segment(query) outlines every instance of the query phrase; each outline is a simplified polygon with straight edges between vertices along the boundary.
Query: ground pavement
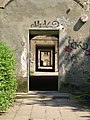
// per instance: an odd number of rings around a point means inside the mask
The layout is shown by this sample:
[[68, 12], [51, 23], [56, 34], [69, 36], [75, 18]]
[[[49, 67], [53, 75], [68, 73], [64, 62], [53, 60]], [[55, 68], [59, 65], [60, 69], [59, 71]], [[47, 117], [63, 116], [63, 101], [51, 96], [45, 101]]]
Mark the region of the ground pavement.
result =
[[1, 115], [0, 116], [0, 120], [90, 120], [90, 113], [89, 109], [86, 108], [79, 103], [78, 103], [75, 101], [68, 98], [61, 97], [63, 98], [58, 97], [54, 98], [56, 97], [35, 97], [37, 98], [33, 97], [32, 98], [26, 97], [28, 98], [16, 99], [16, 103], [15, 101], [14, 106], [10, 107], [10, 109], [5, 113]]

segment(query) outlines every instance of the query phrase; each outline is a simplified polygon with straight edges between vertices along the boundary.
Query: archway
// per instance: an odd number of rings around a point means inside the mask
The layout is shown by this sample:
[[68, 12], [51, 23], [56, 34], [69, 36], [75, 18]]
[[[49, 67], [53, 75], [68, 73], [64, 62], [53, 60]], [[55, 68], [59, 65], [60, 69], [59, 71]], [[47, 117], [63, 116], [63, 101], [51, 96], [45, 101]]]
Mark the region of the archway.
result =
[[47, 91], [45, 90], [52, 91], [57, 91], [58, 89], [58, 61], [59, 47], [59, 43], [58, 45], [59, 40], [59, 36], [58, 31], [54, 33], [54, 31], [50, 30], [52, 31], [44, 30], [43, 31], [37, 30], [39, 31], [34, 31], [32, 32], [31, 30], [30, 37], [30, 42], [29, 40], [30, 46], [30, 50], [29, 48], [30, 54], [30, 67], [29, 65], [30, 69], [29, 84], [29, 90], [39, 90], [43, 91], [41, 90]]

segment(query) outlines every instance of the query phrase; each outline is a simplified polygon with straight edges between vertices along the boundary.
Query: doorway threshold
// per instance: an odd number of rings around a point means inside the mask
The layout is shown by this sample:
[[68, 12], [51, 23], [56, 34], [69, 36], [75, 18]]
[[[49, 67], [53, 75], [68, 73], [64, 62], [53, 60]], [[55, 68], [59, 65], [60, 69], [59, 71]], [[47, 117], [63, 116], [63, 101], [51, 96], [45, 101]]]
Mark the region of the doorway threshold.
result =
[[58, 76], [58, 72], [36, 72], [31, 76]]

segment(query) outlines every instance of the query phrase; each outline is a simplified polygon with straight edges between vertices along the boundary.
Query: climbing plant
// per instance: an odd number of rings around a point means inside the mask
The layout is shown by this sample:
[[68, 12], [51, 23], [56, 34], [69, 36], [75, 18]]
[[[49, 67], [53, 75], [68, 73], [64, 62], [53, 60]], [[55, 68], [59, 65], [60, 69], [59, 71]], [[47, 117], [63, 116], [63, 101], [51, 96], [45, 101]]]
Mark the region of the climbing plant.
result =
[[7, 47], [4, 43], [0, 42], [0, 111], [4, 111], [7, 110], [12, 103], [13, 99], [15, 96], [15, 94], [17, 87], [16, 77], [14, 67], [16, 62], [15, 61], [13, 53], [10, 49], [10, 48]]

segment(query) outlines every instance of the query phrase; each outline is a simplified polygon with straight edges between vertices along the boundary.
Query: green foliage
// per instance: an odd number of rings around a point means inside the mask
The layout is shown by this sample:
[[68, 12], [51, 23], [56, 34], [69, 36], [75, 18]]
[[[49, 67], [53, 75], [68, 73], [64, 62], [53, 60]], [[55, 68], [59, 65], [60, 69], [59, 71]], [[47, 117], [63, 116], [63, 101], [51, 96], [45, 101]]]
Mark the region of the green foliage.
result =
[[0, 111], [4, 111], [7, 110], [12, 103], [13, 99], [15, 96], [15, 94], [17, 86], [15, 71], [14, 69], [15, 61], [13, 53], [4, 43], [0, 42]]

